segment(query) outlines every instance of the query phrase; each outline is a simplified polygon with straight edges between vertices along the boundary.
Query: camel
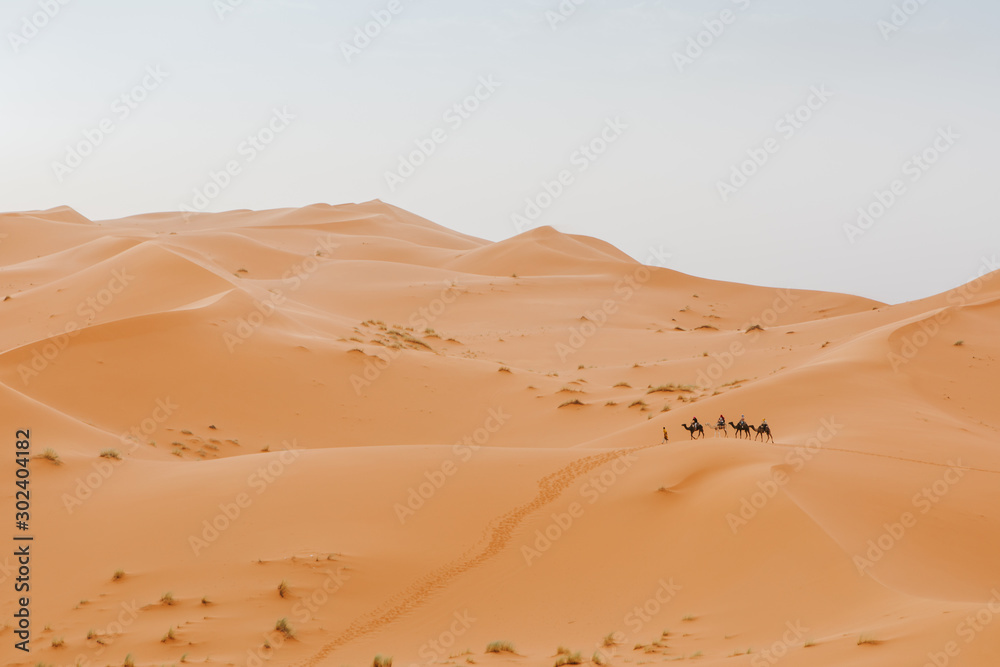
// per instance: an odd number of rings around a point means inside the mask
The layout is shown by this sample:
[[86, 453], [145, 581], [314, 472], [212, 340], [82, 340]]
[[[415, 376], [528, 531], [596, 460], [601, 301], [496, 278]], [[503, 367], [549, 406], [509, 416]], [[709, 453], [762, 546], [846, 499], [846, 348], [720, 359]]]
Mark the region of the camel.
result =
[[689, 426], [686, 424], [682, 424], [683, 428], [689, 432], [691, 436], [691, 439], [696, 439], [695, 433], [699, 433], [702, 438], [704, 437], [704, 429], [702, 424], [698, 423], [697, 425], [693, 426]]
[[730, 420], [729, 425], [734, 428], [738, 437], [742, 437], [745, 432], [746, 437], [750, 439], [750, 427], [742, 422], [739, 424], [734, 424]]
[[769, 426], [766, 424], [762, 424], [758, 429], [753, 426], [748, 427], [753, 429], [757, 435], [754, 437], [760, 437], [763, 442], [765, 434], [771, 443], [773, 441], [773, 437], [770, 430]]
[[728, 431], [726, 428], [725, 423], [721, 424], [709, 424], [708, 427], [712, 429], [716, 432], [714, 437], [717, 437], [717, 431], [722, 430], [728, 439]]

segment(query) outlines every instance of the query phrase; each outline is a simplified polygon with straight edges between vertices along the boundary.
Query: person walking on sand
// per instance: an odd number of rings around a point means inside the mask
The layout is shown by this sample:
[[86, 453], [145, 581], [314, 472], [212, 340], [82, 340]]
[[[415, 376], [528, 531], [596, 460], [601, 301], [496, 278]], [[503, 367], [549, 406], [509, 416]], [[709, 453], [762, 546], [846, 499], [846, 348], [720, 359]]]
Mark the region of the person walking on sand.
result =
[[669, 441], [668, 433], [666, 428], [664, 425], [663, 430], [663, 440], [665, 443]]

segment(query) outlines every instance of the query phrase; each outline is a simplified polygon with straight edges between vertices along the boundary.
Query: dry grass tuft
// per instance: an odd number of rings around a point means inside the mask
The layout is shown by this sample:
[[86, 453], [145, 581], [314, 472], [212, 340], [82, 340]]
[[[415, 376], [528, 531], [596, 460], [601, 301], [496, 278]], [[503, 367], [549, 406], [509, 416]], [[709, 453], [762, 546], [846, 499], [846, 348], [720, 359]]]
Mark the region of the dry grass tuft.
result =
[[51, 448], [47, 448], [40, 454], [35, 457], [41, 459], [50, 461], [58, 465], [62, 463], [57, 452]]
[[509, 653], [514, 654], [516, 651], [512, 642], [504, 640], [494, 641], [488, 644], [485, 653]]
[[[287, 618], [280, 618], [276, 623], [274, 629], [279, 632], [287, 638], [294, 638], [294, 631], [292, 627], [288, 624]], [[390, 666], [391, 664], [391, 658], [390, 660]]]
[[561, 667], [565, 665], [580, 665], [583, 661], [580, 653], [578, 652], [571, 653], [560, 655], [554, 663], [553, 667]]

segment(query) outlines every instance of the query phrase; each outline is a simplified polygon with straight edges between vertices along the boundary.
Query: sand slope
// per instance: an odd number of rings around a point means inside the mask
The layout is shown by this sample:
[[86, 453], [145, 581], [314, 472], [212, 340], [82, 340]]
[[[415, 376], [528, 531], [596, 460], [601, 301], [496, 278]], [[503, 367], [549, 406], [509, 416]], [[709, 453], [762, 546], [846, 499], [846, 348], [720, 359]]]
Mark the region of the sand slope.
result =
[[[378, 201], [366, 204], [184, 216], [162, 213], [94, 223], [68, 208], [0, 216], [0, 414], [9, 431], [30, 427], [35, 454], [51, 447], [60, 460], [33, 459], [33, 652], [16, 652], [11, 628], [0, 631], [3, 664], [120, 665], [130, 653], [138, 665], [369, 665], [376, 654], [393, 656], [395, 665], [554, 664], [558, 646], [610, 665], [685, 660], [710, 665], [851, 665], [996, 664], [1000, 656], [1000, 511], [997, 392], [1000, 349], [1000, 273], [944, 294], [895, 307], [852, 296], [721, 283], [642, 265], [603, 242], [542, 227], [499, 243], [468, 237]], [[694, 442], [680, 426], [695, 417], [712, 424], [720, 415], [773, 426], [773, 444], [715, 435]], [[517, 653], [483, 653], [496, 640], [512, 641]], [[10, 556], [0, 562], [0, 579], [10, 586]], [[9, 620], [15, 603], [4, 595], [0, 609]], [[10, 480], [15, 466], [8, 456], [0, 468]], [[274, 631], [284, 617], [295, 637]]]

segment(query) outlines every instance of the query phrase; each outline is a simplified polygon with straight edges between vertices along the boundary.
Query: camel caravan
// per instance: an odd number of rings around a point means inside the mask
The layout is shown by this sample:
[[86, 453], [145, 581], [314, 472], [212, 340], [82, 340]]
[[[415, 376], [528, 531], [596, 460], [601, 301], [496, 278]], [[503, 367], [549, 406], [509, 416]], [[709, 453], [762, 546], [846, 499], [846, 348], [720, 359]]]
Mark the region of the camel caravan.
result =
[[[731, 421], [727, 422], [722, 414], [715, 424], [704, 425], [695, 417], [690, 425], [682, 424], [683, 428], [689, 432], [691, 439], [704, 438], [706, 428], [713, 429], [717, 438], [719, 430], [723, 432], [725, 437], [729, 437], [727, 425], [735, 431], [736, 437], [759, 439], [763, 442], [773, 442], [773, 436], [765, 418], [758, 427], [746, 422], [745, 415], [742, 415], [739, 422], [735, 424]], [[664, 443], [669, 440], [666, 427], [663, 431]], [[757, 435], [751, 437], [751, 431]]]

